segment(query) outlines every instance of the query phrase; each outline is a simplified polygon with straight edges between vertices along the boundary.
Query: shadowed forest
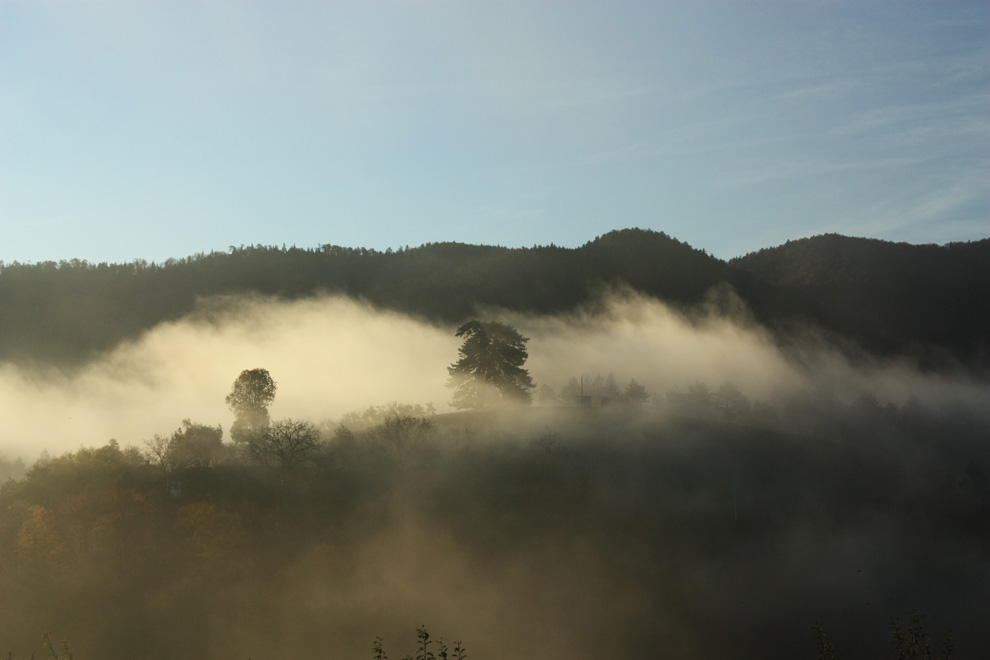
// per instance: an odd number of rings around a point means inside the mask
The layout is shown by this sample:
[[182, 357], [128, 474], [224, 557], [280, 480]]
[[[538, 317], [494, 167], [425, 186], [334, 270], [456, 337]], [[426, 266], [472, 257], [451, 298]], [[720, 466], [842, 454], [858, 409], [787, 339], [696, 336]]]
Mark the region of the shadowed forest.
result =
[[920, 247], [832, 235], [796, 241], [726, 263], [659, 233], [626, 229], [572, 250], [550, 246], [522, 250], [446, 243], [383, 253], [329, 246], [314, 250], [250, 247], [159, 264], [4, 264], [0, 269], [0, 393], [7, 415], [0, 441], [0, 651], [19, 659], [67, 643], [74, 658], [371, 658], [377, 637], [393, 659], [416, 653], [416, 629], [462, 644], [470, 658], [898, 658], [889, 627], [920, 612], [937, 658], [946, 631], [956, 658], [976, 658], [990, 645], [990, 381], [988, 353], [989, 242]]
[[265, 246], [242, 246], [162, 263], [94, 264], [78, 260], [25, 264], [0, 262], [0, 359], [17, 364], [77, 365], [164, 322], [175, 321], [197, 311], [197, 301], [210, 297], [250, 293], [295, 300], [322, 293], [346, 296], [435, 323], [455, 325], [492, 308], [532, 314], [559, 314], [593, 302], [604, 288], [627, 287], [677, 307], [700, 304], [713, 287], [727, 284], [740, 296], [756, 319], [783, 339], [806, 323], [882, 356], [909, 355], [931, 369], [956, 363], [988, 375], [987, 330], [990, 325], [990, 240], [943, 245], [915, 245], [829, 235], [795, 241], [724, 262], [660, 232], [631, 229], [610, 232], [576, 249], [547, 246], [519, 249], [442, 242], [387, 252], [327, 245], [312, 249]]

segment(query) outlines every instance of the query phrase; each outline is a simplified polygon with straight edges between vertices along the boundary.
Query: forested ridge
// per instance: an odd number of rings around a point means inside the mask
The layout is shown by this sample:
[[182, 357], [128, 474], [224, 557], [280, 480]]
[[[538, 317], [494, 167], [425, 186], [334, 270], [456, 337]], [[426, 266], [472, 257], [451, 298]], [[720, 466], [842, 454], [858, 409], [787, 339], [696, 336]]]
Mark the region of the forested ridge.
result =
[[948, 245], [913, 245], [831, 235], [795, 241], [725, 262], [660, 232], [631, 229], [610, 232], [575, 249], [547, 246], [511, 248], [445, 242], [384, 251], [326, 245], [313, 248], [245, 246], [158, 263], [96, 264], [78, 260], [32, 264], [0, 263], [0, 361], [75, 365], [164, 321], [175, 320], [195, 310], [197, 299], [217, 295], [255, 293], [291, 299], [324, 292], [349, 296], [438, 323], [457, 324], [489, 307], [544, 314], [570, 310], [591, 300], [604, 288], [623, 285], [677, 306], [701, 302], [712, 287], [726, 282], [747, 304], [757, 319], [780, 334], [807, 322], [882, 355], [908, 353], [935, 368], [960, 361], [984, 376], [990, 363], [987, 346], [990, 312], [982, 302], [990, 298], [990, 240]]
[[799, 313], [836, 332], [862, 341], [866, 347], [882, 353], [907, 352], [938, 362], [948, 352], [969, 360], [985, 372], [990, 363], [990, 304], [990, 239], [943, 245], [914, 245], [830, 234], [786, 243], [781, 246], [762, 250], [731, 261], [729, 265], [745, 271], [775, 287], [776, 309]]
[[198, 298], [214, 295], [253, 293], [293, 298], [324, 292], [361, 298], [376, 305], [442, 323], [465, 321], [478, 307], [494, 307], [535, 312], [551, 312], [572, 309], [602, 286], [625, 284], [672, 301], [694, 301], [731, 272], [724, 263], [660, 233], [635, 231], [611, 233], [575, 250], [549, 246], [520, 249], [452, 243], [435, 243], [388, 252], [328, 245], [312, 248], [261, 246], [231, 247], [228, 253], [212, 252], [158, 264], [139, 261], [121, 265], [72, 261], [3, 265], [0, 272], [0, 360], [72, 363], [86, 358], [161, 322], [176, 319], [194, 310]]

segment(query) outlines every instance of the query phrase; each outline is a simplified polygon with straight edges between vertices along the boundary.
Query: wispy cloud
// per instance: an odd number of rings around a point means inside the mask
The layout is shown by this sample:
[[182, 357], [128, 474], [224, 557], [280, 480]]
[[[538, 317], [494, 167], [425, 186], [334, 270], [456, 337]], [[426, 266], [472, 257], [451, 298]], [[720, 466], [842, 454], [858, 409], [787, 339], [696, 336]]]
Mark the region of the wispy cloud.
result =
[[878, 158], [867, 160], [783, 160], [718, 178], [712, 184], [712, 188], [723, 190], [763, 185], [797, 179], [807, 179], [839, 173], [858, 172], [882, 172], [916, 165], [924, 160], [920, 158]]
[[990, 95], [982, 93], [964, 99], [946, 102], [920, 102], [887, 106], [853, 114], [829, 131], [831, 135], [843, 138], [872, 134], [892, 145], [916, 144], [920, 138], [931, 136], [937, 138], [960, 137], [987, 137], [990, 132]]
[[962, 240], [967, 236], [990, 237], [990, 230], [986, 223], [987, 212], [990, 212], [990, 160], [983, 160], [976, 168], [945, 181], [930, 183], [926, 188], [903, 190], [898, 197], [887, 197], [865, 205], [854, 215], [836, 223], [836, 231], [886, 237], [923, 242], [948, 242]]
[[484, 206], [479, 209], [479, 213], [482, 217], [497, 220], [508, 220], [512, 221], [521, 220], [534, 220], [544, 216], [546, 213], [545, 209], [504, 206]]
[[848, 78], [814, 79], [789, 81], [780, 85], [789, 89], [774, 94], [769, 98], [773, 102], [798, 101], [810, 101], [815, 102], [825, 99], [832, 99], [846, 96], [856, 89], [857, 83], [853, 80]]
[[644, 141], [639, 141], [634, 143], [628, 144], [604, 151], [590, 154], [582, 158], [582, 162], [587, 165], [599, 165], [620, 162], [643, 155], [644, 155], [644, 148], [648, 146], [650, 142]]

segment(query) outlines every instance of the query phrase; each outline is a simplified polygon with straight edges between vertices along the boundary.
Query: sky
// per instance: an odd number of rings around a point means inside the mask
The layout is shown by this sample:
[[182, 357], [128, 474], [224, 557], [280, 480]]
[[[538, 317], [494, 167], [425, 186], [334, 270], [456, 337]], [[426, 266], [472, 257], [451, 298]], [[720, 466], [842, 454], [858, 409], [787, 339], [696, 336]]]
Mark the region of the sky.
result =
[[158, 261], [249, 244], [388, 248], [445, 240], [517, 247], [550, 244], [575, 248], [614, 228], [652, 228], [726, 259], [793, 239], [830, 232], [916, 243], [966, 241], [990, 237], [990, 2], [804, 0], [788, 2], [513, 0], [216, 1], [196, 0], [0, 0], [0, 261], [34, 262], [78, 258], [96, 262]]

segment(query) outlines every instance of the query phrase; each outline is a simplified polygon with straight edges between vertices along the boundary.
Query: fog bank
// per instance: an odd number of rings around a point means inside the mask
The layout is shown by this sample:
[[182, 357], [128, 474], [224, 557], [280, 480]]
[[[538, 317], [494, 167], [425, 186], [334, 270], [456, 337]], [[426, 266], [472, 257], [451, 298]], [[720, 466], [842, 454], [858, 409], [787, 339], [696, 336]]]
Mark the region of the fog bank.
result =
[[[0, 449], [33, 460], [43, 448], [54, 454], [115, 439], [122, 445], [139, 445], [154, 434], [173, 431], [183, 419], [228, 428], [233, 418], [223, 401], [237, 375], [244, 369], [267, 368], [279, 385], [271, 416], [303, 418], [316, 422], [338, 419], [346, 413], [389, 402], [433, 404], [440, 413], [449, 410], [446, 367], [458, 357], [454, 327], [441, 327], [341, 297], [320, 297], [288, 302], [265, 298], [220, 298], [203, 301], [196, 313], [179, 321], [162, 324], [68, 376], [55, 370], [42, 373], [0, 364], [0, 398], [10, 412], [0, 435]], [[851, 400], [869, 395], [882, 405], [914, 400], [928, 406], [961, 406], [980, 414], [990, 407], [990, 391], [985, 385], [951, 377], [923, 375], [904, 362], [852, 365], [846, 356], [818, 341], [783, 353], [768, 332], [754, 323], [731, 292], [719, 291], [710, 304], [686, 314], [630, 292], [612, 292], [581, 311], [553, 317], [493, 311], [483, 316], [509, 322], [530, 338], [528, 367], [536, 383], [559, 390], [571, 376], [614, 374], [620, 388], [633, 378], [646, 386], [654, 401], [662, 404], [664, 393], [701, 382], [715, 388], [725, 381], [733, 382], [750, 400], [771, 402], [799, 391]]]

